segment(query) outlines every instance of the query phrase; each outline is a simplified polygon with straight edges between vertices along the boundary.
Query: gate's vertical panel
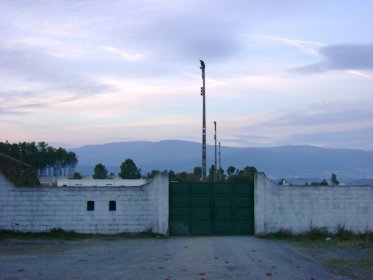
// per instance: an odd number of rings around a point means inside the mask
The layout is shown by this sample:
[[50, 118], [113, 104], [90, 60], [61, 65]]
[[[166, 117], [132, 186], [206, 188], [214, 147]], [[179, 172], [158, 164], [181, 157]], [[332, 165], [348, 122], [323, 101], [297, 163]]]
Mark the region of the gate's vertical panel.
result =
[[190, 183], [191, 197], [191, 203], [190, 207], [191, 215], [191, 225], [192, 235], [209, 235], [213, 234], [212, 227], [212, 220], [210, 208], [211, 202], [211, 184], [207, 183]]
[[254, 232], [254, 210], [253, 183], [244, 183], [246, 184], [240, 183], [242, 184], [236, 184], [233, 186], [234, 190], [234, 212], [232, 221], [234, 225], [233, 233], [237, 235], [252, 235]]
[[170, 206], [169, 215], [169, 219], [170, 235], [191, 235], [191, 227], [190, 204], [190, 194], [189, 187], [188, 183], [170, 183], [169, 194], [169, 208]]
[[233, 204], [234, 200], [232, 184], [221, 183], [223, 184], [214, 184], [214, 206], [212, 210], [214, 217], [214, 234], [219, 235], [231, 235], [234, 228], [234, 226], [232, 223], [234, 209], [233, 208]]

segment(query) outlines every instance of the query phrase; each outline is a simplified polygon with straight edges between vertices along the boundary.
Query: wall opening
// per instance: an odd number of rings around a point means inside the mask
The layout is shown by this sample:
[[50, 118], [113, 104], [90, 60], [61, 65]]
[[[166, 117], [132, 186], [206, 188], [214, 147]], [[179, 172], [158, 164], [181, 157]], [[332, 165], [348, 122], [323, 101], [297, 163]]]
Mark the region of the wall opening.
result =
[[116, 201], [109, 201], [109, 211], [116, 211]]
[[94, 201], [87, 201], [87, 211], [94, 211]]

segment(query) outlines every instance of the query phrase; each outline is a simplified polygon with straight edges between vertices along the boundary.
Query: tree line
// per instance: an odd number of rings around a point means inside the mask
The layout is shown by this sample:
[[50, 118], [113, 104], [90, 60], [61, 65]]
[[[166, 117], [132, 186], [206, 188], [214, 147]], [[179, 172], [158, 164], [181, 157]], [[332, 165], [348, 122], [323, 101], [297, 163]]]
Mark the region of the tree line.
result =
[[50, 146], [45, 142], [27, 142], [11, 143], [7, 142], [0, 142], [0, 152], [26, 163], [34, 167], [38, 176], [71, 176], [78, 162], [77, 155], [73, 152], [69, 152], [62, 148], [55, 148]]
[[[327, 186], [329, 185], [326, 179], [324, 179], [320, 182], [311, 182], [309, 185], [306, 181], [306, 185], [317, 186]], [[331, 181], [332, 185], [338, 186], [340, 183], [338, 179], [337, 180], [337, 175], [334, 173], [332, 173], [331, 177]]]
[[[163, 171], [155, 169], [142, 176], [141, 171], [132, 159], [127, 159], [120, 165], [120, 172], [118, 176], [123, 179], [137, 179], [143, 177], [149, 179], [153, 178], [158, 172], [168, 172], [170, 181], [189, 181], [196, 182], [201, 181], [202, 167], [199, 166], [194, 168], [192, 172], [188, 172], [184, 171], [180, 172], [175, 172], [172, 170], [163, 170]], [[216, 181], [219, 182], [233, 182], [240, 183], [253, 182], [255, 173], [257, 172], [256, 168], [251, 166], [247, 166], [242, 169], [239, 169], [233, 166], [229, 166], [227, 169], [227, 173], [226, 175], [224, 169], [216, 170], [213, 164], [209, 169], [209, 173], [207, 177], [207, 182], [214, 182], [215, 178], [215, 172], [217, 172]], [[106, 167], [102, 163], [97, 163], [94, 168], [93, 173], [93, 179], [106, 179], [115, 177], [114, 173], [108, 174]], [[79, 179], [82, 177], [76, 172], [73, 177], [75, 179]]]
[[[26, 163], [34, 167], [38, 176], [70, 176], [74, 179], [82, 179], [81, 175], [74, 171], [79, 159], [74, 152], [69, 152], [62, 148], [55, 148], [49, 145], [45, 142], [27, 142], [11, 143], [7, 142], [0, 142], [0, 152]], [[160, 172], [168, 172], [171, 181], [201, 181], [202, 167], [194, 167], [192, 172], [183, 171], [181, 172], [175, 172], [172, 170], [153, 170], [149, 172], [144, 176], [141, 175], [141, 169], [137, 167], [134, 161], [128, 158], [121, 164], [119, 176], [124, 179], [137, 179], [142, 177], [150, 179]], [[242, 169], [239, 169], [233, 166], [229, 166], [226, 171], [221, 168], [217, 170], [214, 165], [211, 165], [207, 179], [208, 182], [214, 182], [216, 173], [216, 182], [252, 182], [257, 169], [252, 166], [247, 166]], [[98, 163], [93, 170], [93, 178], [100, 179], [112, 178], [115, 176], [113, 173], [109, 174], [105, 166], [101, 163]], [[329, 184], [325, 179], [320, 182], [316, 182], [306, 183], [306, 185], [317, 186], [326, 186]], [[339, 185], [340, 183], [337, 178], [336, 174], [332, 173], [331, 178], [332, 185]], [[280, 185], [287, 180], [281, 179], [279, 182]]]
[[[226, 182], [245, 183], [249, 183], [253, 182], [255, 173], [258, 172], [256, 168], [252, 166], [247, 166], [242, 169], [239, 169], [233, 166], [229, 166], [226, 171], [222, 168], [216, 169], [213, 164], [209, 169], [209, 173], [206, 179], [207, 182], [215, 182], [215, 172], [217, 172], [216, 177], [216, 182]], [[196, 182], [201, 181], [202, 171], [202, 167], [198, 166], [194, 167], [192, 172], [187, 172], [185, 171], [176, 173], [172, 170], [164, 170], [164, 172], [168, 172], [170, 181], [189, 181]], [[146, 178], [151, 178], [160, 171], [158, 170], [153, 170], [147, 174]]]
[[[324, 179], [320, 181], [321, 182], [315, 181], [310, 183], [306, 182], [305, 183], [306, 186], [329, 186], [328, 180]], [[332, 172], [330, 180], [332, 185], [335, 186], [341, 185], [340, 184], [340, 183], [338, 179], [337, 180], [337, 176], [334, 172], [333, 174]], [[292, 185], [291, 183], [286, 180], [287, 179], [282, 178], [278, 183], [279, 185], [283, 185], [287, 184], [288, 185]]]

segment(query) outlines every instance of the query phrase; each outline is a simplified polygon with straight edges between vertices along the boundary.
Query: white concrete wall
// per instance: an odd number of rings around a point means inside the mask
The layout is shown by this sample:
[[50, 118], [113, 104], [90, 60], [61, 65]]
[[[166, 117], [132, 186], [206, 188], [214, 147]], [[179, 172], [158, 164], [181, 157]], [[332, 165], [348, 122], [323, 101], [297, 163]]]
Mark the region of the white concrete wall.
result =
[[[60, 228], [64, 230], [85, 233], [101, 233], [142, 232], [146, 231], [163, 234], [168, 234], [168, 175], [160, 174], [146, 185], [134, 187], [20, 187], [13, 186], [0, 172], [0, 230], [7, 230], [26, 231], [35, 232], [48, 231], [54, 228]], [[87, 211], [87, 201], [95, 201], [95, 211]], [[109, 203], [112, 200], [116, 201], [116, 211], [109, 211]]]
[[147, 179], [76, 179], [60, 178], [62, 179], [57, 179], [57, 186], [61, 187], [66, 186], [139, 186], [143, 185], [147, 183]]
[[262, 173], [257, 173], [255, 180], [255, 234], [271, 233], [283, 230], [289, 230], [295, 233], [301, 233], [309, 231], [313, 226], [318, 228], [325, 227], [331, 232], [335, 232], [339, 226], [343, 226], [347, 229], [357, 232], [373, 231], [373, 186], [283, 186], [277, 185], [272, 182]]

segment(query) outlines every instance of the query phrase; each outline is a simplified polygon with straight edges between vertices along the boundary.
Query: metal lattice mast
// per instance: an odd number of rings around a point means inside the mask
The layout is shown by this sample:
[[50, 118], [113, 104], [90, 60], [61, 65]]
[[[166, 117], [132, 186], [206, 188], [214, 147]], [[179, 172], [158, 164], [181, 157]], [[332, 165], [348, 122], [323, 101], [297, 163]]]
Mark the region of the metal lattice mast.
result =
[[218, 171], [217, 166], [217, 132], [216, 121], [214, 121], [214, 130], [215, 134], [214, 135], [215, 147], [214, 164], [214, 182], [217, 182], [217, 175]]
[[202, 168], [201, 181], [206, 181], [206, 114], [205, 95], [206, 92], [205, 87], [205, 65], [204, 61], [200, 60], [201, 65], [200, 68], [202, 71], [202, 77], [203, 85], [201, 88], [201, 94], [203, 98], [203, 108], [202, 127]]
[[219, 175], [218, 179], [220, 182], [222, 175], [221, 177], [220, 171], [221, 173], [221, 146], [219, 141], [219, 162], [218, 175]]

